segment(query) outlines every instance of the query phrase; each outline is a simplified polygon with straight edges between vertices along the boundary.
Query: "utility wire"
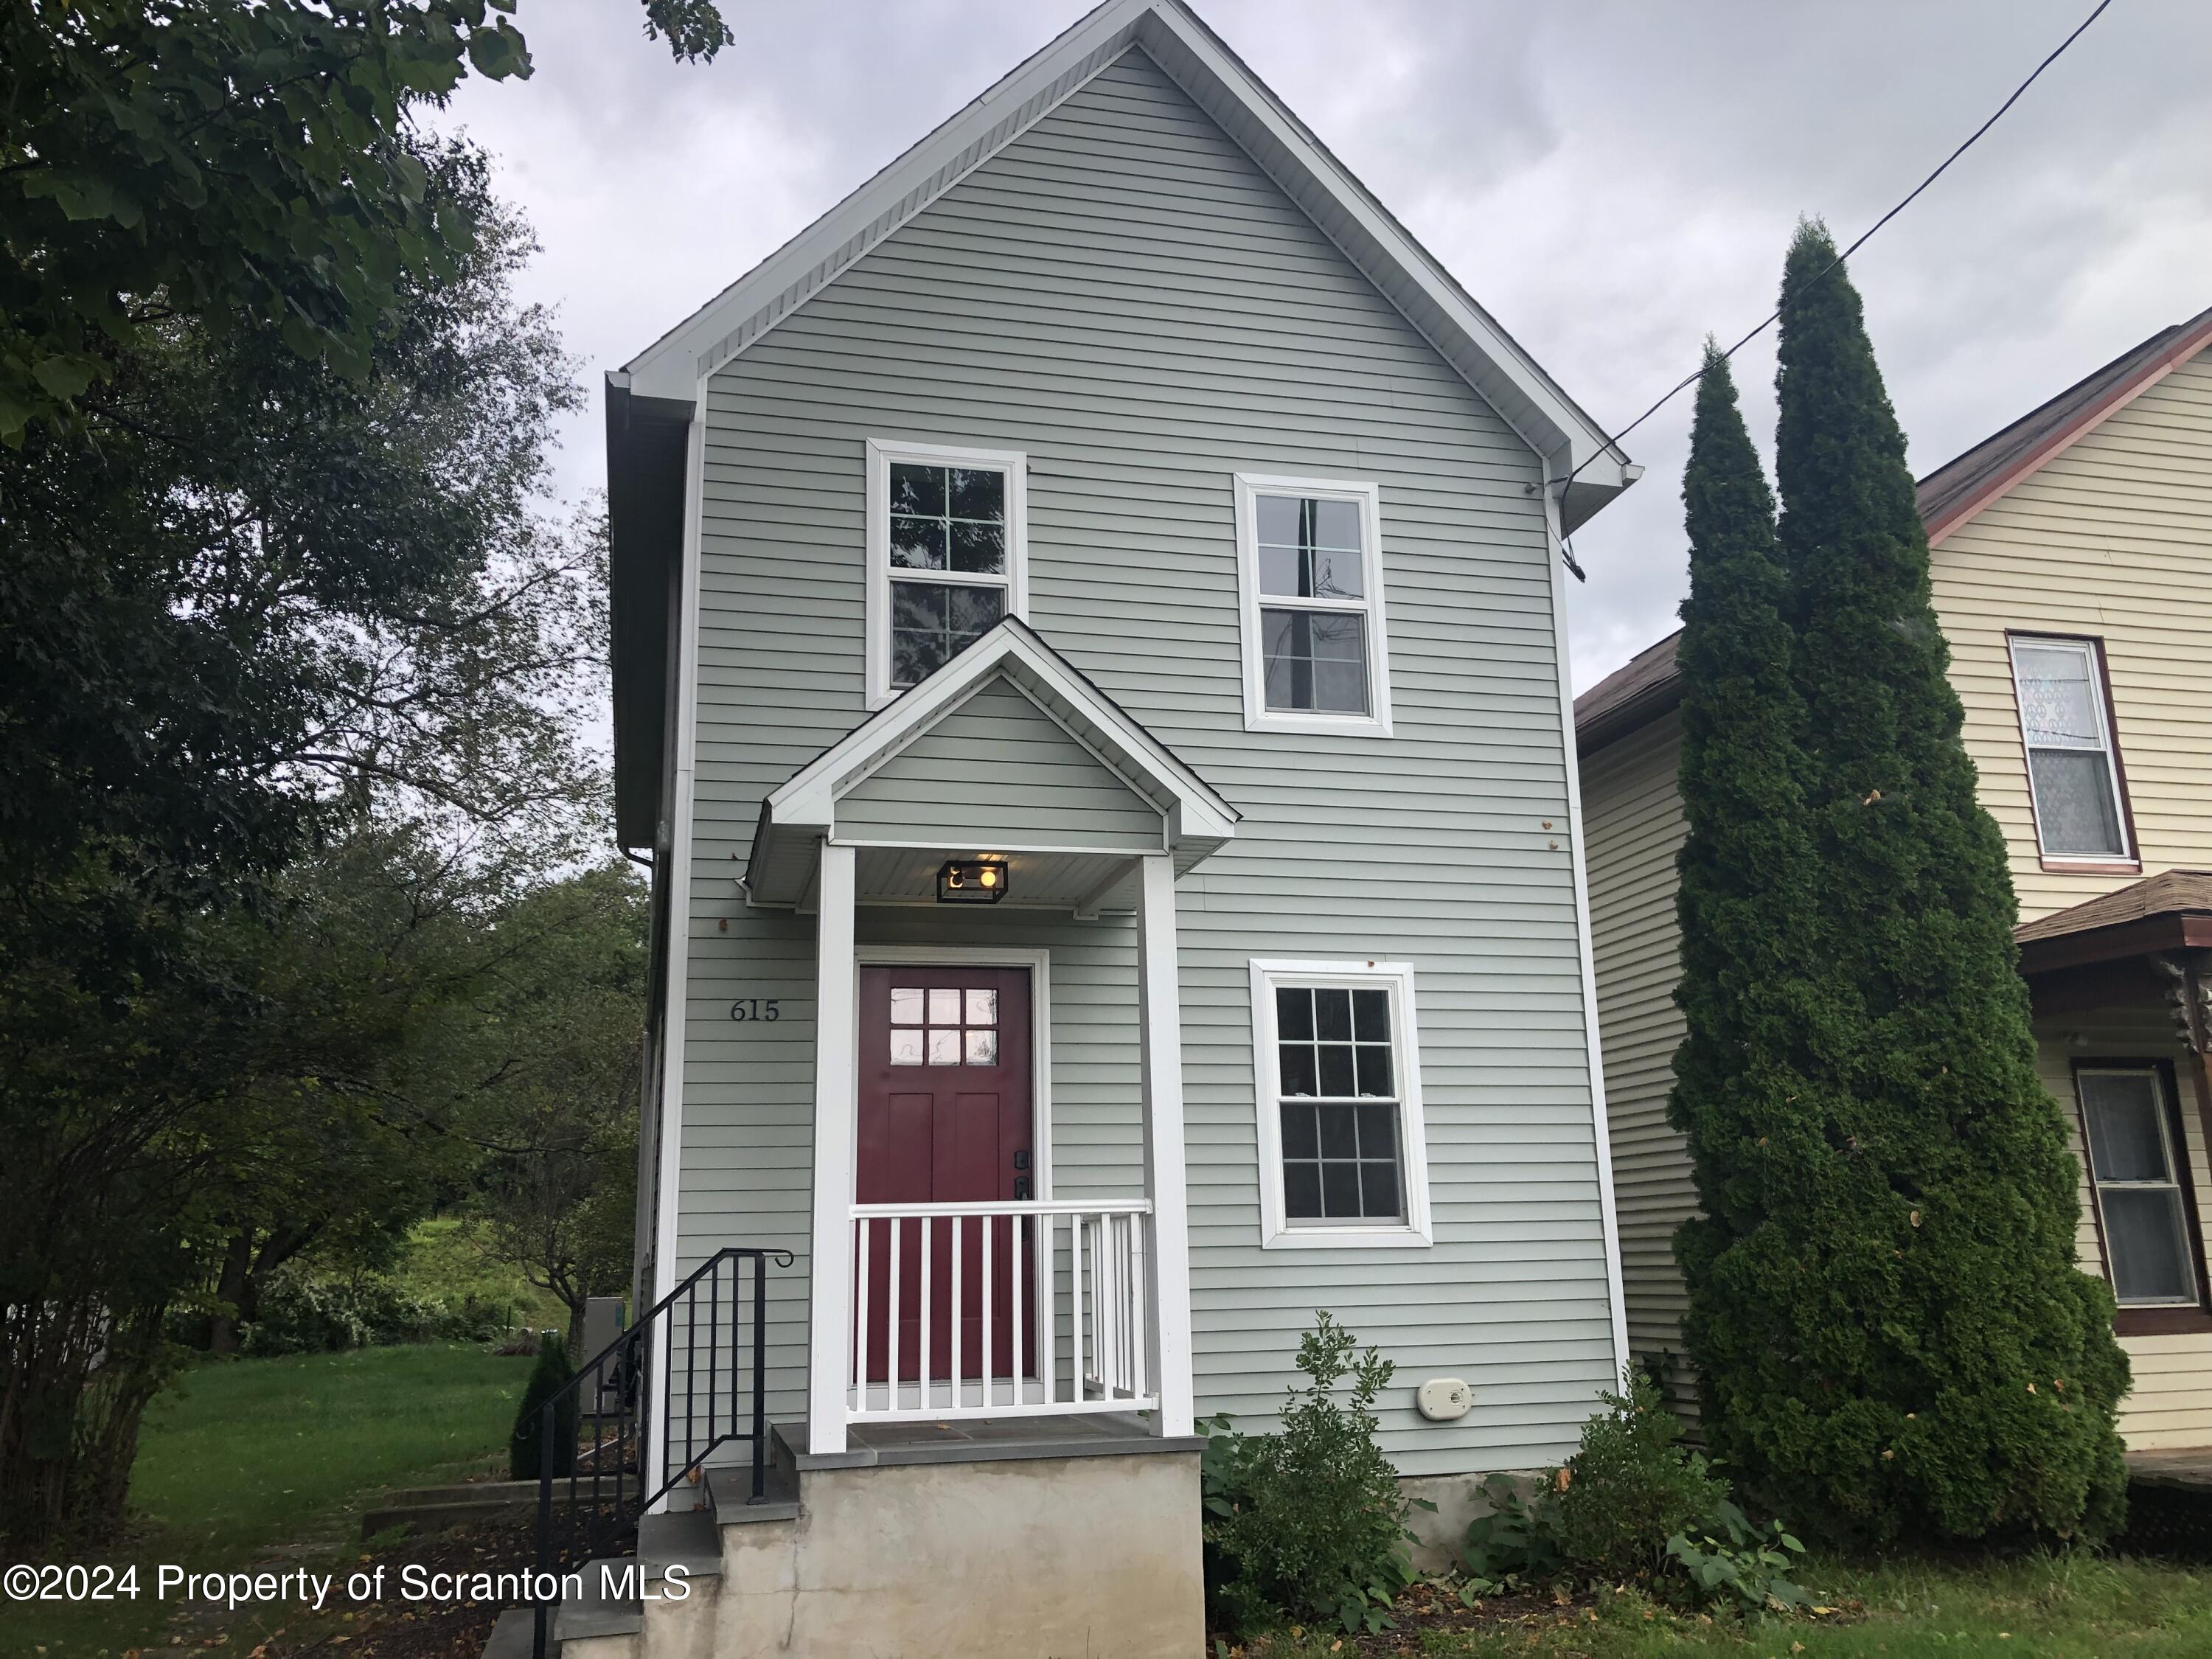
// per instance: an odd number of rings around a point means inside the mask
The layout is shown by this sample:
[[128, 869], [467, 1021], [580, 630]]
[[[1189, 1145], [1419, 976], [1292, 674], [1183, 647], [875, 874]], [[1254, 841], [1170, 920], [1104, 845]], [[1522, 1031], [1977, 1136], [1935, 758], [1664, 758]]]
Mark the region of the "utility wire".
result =
[[[1811, 280], [1816, 283], [1835, 270], [1942, 176], [2005, 115], [2043, 73], [2051, 67], [2109, 7], [2112, 0], [2100, 0], [2092, 11], [2027, 77], [1988, 118], [1908, 194], [1887, 211]], [[1658, 411], [1676, 395], [1701, 379], [1706, 368], [1701, 368], [1672, 386], [1638, 417], [1605, 440], [1605, 443], [1560, 483], [1559, 502], [1563, 507], [1567, 490], [1582, 471]], [[1782, 316], [1781, 305], [1720, 355], [1723, 362], [1770, 327]], [[1586, 578], [1568, 549], [1565, 553], [1569, 568], [1579, 580]]]

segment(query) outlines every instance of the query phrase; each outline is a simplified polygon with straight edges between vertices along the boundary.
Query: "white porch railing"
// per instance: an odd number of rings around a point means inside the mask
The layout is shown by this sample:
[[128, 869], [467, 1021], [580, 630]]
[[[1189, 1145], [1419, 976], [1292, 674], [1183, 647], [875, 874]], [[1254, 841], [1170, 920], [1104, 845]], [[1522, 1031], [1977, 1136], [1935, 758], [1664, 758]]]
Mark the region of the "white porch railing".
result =
[[1154, 1358], [1147, 1351], [1152, 1203], [1144, 1200], [862, 1205], [853, 1206], [854, 1316], [848, 1408], [850, 1420], [939, 1419], [1152, 1408], [1158, 1403]]

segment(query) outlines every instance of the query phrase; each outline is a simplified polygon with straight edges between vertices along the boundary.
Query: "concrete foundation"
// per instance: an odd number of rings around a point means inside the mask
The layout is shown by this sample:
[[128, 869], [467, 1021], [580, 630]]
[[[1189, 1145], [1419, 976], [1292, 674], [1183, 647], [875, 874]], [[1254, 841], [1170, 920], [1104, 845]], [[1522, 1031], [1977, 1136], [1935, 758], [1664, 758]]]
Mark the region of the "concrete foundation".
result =
[[788, 1522], [721, 1527], [721, 1578], [713, 1595], [651, 1609], [651, 1659], [1195, 1659], [1204, 1652], [1199, 1452], [1190, 1441], [1164, 1450], [1156, 1438], [1139, 1451], [1094, 1430], [1087, 1443], [946, 1443], [866, 1449], [864, 1463], [801, 1458], [799, 1513]]
[[[1482, 1491], [1487, 1475], [1402, 1477], [1398, 1484], [1407, 1499], [1427, 1500], [1437, 1506], [1433, 1512], [1415, 1509], [1407, 1523], [1419, 1540], [1410, 1549], [1415, 1565], [1425, 1572], [1456, 1569], [1460, 1564], [1460, 1550], [1468, 1522], [1491, 1510]], [[1533, 1492], [1537, 1475], [1534, 1472], [1505, 1472], [1524, 1498]]]

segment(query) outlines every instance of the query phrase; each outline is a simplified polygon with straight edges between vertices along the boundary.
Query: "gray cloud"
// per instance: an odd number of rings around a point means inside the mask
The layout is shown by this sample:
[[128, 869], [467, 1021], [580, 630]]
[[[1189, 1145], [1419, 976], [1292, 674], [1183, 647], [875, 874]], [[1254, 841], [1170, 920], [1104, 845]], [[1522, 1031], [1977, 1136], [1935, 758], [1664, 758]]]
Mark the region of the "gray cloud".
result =
[[[1691, 368], [1708, 330], [1731, 340], [1771, 307], [1783, 251], [1800, 213], [1822, 214], [1842, 240], [1855, 236], [1963, 138], [2087, 12], [2089, 0], [1869, 0], [1845, 8], [1723, 0], [1662, 6], [1620, 0], [1538, 7], [1494, 0], [1199, 0], [1208, 21], [1601, 422], [1620, 425]], [[526, 84], [466, 84], [447, 115], [502, 158], [502, 187], [531, 216], [544, 247], [527, 292], [559, 307], [570, 345], [596, 375], [629, 357], [1085, 10], [1070, 0], [921, 0], [773, 7], [725, 0], [738, 42], [711, 66], [678, 66], [643, 36], [630, 0], [546, 0], [521, 8], [538, 71]], [[2100, 20], [1986, 139], [1853, 262], [1891, 391], [1923, 472], [2159, 327], [2212, 304], [2211, 8], [2197, 0], [2124, 0]], [[1584, 686], [1670, 627], [1684, 579], [1678, 490], [1688, 420], [1685, 397], [1627, 441], [1648, 477], [1577, 538], [1591, 581], [1572, 595], [1576, 681]], [[568, 430], [560, 483], [573, 493], [600, 482], [597, 406]], [[1771, 341], [1737, 360], [1755, 429], [1770, 428]]]

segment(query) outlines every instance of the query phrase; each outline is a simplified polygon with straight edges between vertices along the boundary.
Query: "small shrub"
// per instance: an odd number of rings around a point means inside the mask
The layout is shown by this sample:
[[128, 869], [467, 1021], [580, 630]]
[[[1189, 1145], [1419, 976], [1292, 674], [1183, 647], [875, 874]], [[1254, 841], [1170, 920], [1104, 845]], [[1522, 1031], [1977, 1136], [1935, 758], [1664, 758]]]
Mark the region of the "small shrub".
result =
[[1645, 1577], [1665, 1570], [1668, 1540], [1716, 1515], [1729, 1496], [1728, 1484], [1711, 1474], [1705, 1458], [1680, 1447], [1681, 1425], [1648, 1376], [1632, 1376], [1627, 1395], [1601, 1394], [1604, 1408], [1585, 1422], [1577, 1453], [1566, 1467], [1567, 1481], [1556, 1495], [1563, 1552], [1584, 1574], [1614, 1581]]
[[[1346, 1631], [1383, 1629], [1392, 1600], [1414, 1577], [1405, 1520], [1414, 1505], [1401, 1494], [1395, 1469], [1376, 1443], [1374, 1403], [1395, 1370], [1373, 1347], [1357, 1358], [1356, 1339], [1324, 1311], [1300, 1342], [1296, 1364], [1308, 1381], [1291, 1388], [1276, 1433], [1248, 1437], [1231, 1428], [1225, 1413], [1202, 1425], [1208, 1436], [1201, 1466], [1208, 1599], [1216, 1627], [1239, 1633], [1287, 1619], [1339, 1623]], [[1339, 1400], [1339, 1387], [1349, 1377], [1349, 1400]]]
[[1796, 1610], [1810, 1605], [1810, 1597], [1784, 1574], [1790, 1567], [1790, 1555], [1804, 1553], [1804, 1547], [1777, 1521], [1756, 1526], [1732, 1503], [1723, 1499], [1713, 1519], [1728, 1536], [1724, 1542], [1707, 1532], [1694, 1539], [1684, 1534], [1674, 1534], [1667, 1544], [1667, 1555], [1680, 1565], [1703, 1601], [1734, 1601], [1747, 1613]]
[[1751, 1614], [1807, 1606], [1806, 1594], [1784, 1576], [1790, 1556], [1803, 1547], [1778, 1521], [1755, 1526], [1730, 1499], [1729, 1488], [1700, 1455], [1680, 1446], [1680, 1426], [1650, 1378], [1637, 1375], [1626, 1395], [1604, 1394], [1603, 1408], [1585, 1422], [1578, 1450], [1565, 1466], [1549, 1473], [1533, 1497], [1523, 1499], [1508, 1477], [1494, 1474], [1484, 1486], [1491, 1511], [1469, 1523], [1462, 1553], [1468, 1577], [1462, 1595], [1469, 1601], [1497, 1592], [1583, 1580], [1631, 1584], [1657, 1598], [1692, 1605], [1734, 1607]]
[[[510, 1439], [510, 1475], [515, 1480], [537, 1480], [545, 1472], [561, 1477], [573, 1472], [576, 1456], [579, 1405], [577, 1390], [562, 1391], [574, 1374], [558, 1333], [548, 1331], [541, 1338], [537, 1358], [527, 1380]], [[553, 1467], [549, 1470], [544, 1467], [542, 1418], [544, 1407], [557, 1395], [562, 1396], [552, 1437]]]
[[1553, 1582], [1565, 1576], [1570, 1565], [1564, 1542], [1564, 1525], [1559, 1504], [1549, 1500], [1556, 1492], [1556, 1471], [1551, 1484], [1525, 1500], [1510, 1476], [1492, 1474], [1484, 1484], [1483, 1492], [1491, 1510], [1469, 1523], [1462, 1554], [1469, 1579], [1468, 1588], [1475, 1596]]

